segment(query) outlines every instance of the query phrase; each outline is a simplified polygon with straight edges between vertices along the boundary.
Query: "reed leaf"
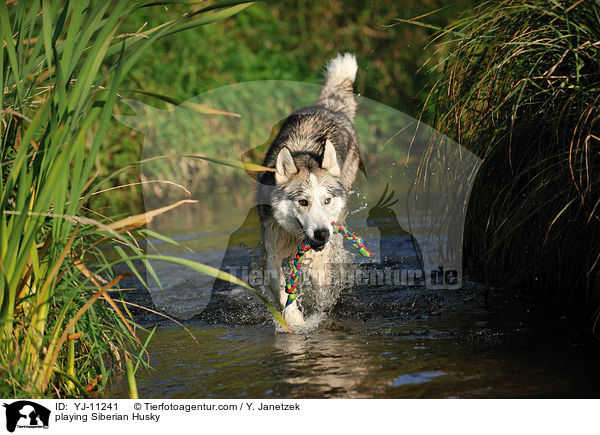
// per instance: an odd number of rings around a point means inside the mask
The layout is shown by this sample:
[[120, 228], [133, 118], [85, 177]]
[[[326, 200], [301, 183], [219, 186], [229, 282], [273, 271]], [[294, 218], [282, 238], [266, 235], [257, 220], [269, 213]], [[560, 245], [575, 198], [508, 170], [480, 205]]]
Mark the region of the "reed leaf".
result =
[[[0, 58], [0, 108], [2, 116], [0, 131], [1, 176], [0, 182], [0, 370], [7, 375], [0, 378], [0, 393], [6, 396], [86, 395], [91, 389], [105, 386], [113, 369], [121, 369], [129, 349], [138, 349], [141, 345], [126, 313], [119, 309], [118, 300], [107, 294], [123, 275], [115, 275], [99, 245], [124, 246], [136, 255], [123, 254], [148, 262], [139, 252], [136, 238], [146, 236], [136, 228], [164, 211], [154, 212], [126, 221], [108, 217], [100, 219], [87, 208], [94, 176], [94, 166], [100, 153], [122, 81], [157, 39], [233, 15], [249, 5], [244, 2], [214, 4], [203, 12], [182, 13], [179, 18], [146, 30], [143, 35], [120, 34], [121, 25], [143, 4], [120, 0], [108, 2], [42, 0], [34, 2], [0, 2], [0, 38], [3, 46]], [[82, 333], [77, 341], [67, 339], [74, 329]], [[102, 285], [98, 275], [103, 275], [108, 284]]]

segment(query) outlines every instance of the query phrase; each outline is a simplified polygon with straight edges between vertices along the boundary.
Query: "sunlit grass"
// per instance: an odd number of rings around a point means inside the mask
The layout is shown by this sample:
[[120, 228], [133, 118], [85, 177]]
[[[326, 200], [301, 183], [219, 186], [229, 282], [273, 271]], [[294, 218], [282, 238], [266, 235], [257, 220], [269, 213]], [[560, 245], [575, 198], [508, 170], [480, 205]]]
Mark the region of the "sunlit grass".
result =
[[[132, 260], [138, 260], [153, 274], [152, 267], [136, 242], [146, 234], [141, 228], [152, 218], [186, 202], [131, 217], [107, 217], [87, 208], [89, 198], [106, 188], [96, 177], [96, 164], [123, 79], [157, 39], [228, 17], [248, 6], [245, 2], [205, 3], [171, 21], [133, 33], [119, 33], [123, 22], [141, 5], [125, 1], [105, 2], [44, 0], [39, 2], [0, 3], [0, 24], [3, 46], [0, 69], [2, 119], [0, 145], [2, 168], [0, 182], [0, 394], [4, 397], [61, 396], [88, 396], [102, 390], [114, 369], [126, 370], [135, 397], [134, 372], [142, 362], [145, 346], [136, 335], [138, 329], [120, 295], [118, 283], [129, 274], [114, 275], [113, 266], [121, 261], [130, 266], [131, 274], [141, 277]], [[204, 265], [176, 258], [153, 256], [154, 260], [171, 261], [247, 287], [234, 277]], [[112, 246], [119, 256], [117, 260], [105, 258], [106, 246]]]

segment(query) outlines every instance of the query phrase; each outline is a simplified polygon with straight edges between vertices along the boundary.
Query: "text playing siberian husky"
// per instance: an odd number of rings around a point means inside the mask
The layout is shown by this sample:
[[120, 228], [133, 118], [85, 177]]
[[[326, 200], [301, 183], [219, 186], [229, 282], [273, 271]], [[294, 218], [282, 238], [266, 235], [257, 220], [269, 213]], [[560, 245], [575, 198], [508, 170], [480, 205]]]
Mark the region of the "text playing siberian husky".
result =
[[353, 92], [353, 85], [357, 70], [357, 64], [354, 56], [348, 53], [335, 58], [327, 65], [324, 84], [315, 105], [301, 109], [291, 114], [285, 121], [266, 154], [263, 166], [275, 168], [275, 172], [263, 172], [259, 175], [257, 193], [262, 232], [262, 246], [261, 259], [268, 291], [279, 301], [283, 310], [283, 317], [290, 326], [300, 326], [304, 323], [302, 311], [297, 300], [284, 309], [288, 297], [285, 291], [285, 281], [289, 274], [288, 269], [282, 269], [282, 262], [287, 258], [293, 258], [300, 243], [306, 240], [313, 248], [306, 255], [301, 274], [310, 276], [311, 287], [302, 285], [298, 290], [301, 306], [307, 299], [306, 291], [310, 291], [311, 300], [323, 309], [334, 302], [339, 286], [332, 286], [330, 280], [330, 264], [343, 258], [342, 235], [333, 235], [332, 221], [343, 225], [345, 215], [346, 199], [359, 167], [360, 160], [357, 135], [353, 123], [356, 107]]

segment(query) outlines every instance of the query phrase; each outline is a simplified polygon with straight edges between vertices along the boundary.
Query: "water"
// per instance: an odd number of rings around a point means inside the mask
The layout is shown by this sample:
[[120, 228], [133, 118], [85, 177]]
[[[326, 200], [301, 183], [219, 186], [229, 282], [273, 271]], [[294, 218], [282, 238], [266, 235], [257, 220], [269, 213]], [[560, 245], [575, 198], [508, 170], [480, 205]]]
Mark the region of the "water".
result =
[[[517, 300], [508, 303], [497, 294], [488, 295], [488, 305], [480, 286], [468, 285], [459, 291], [436, 292], [416, 289], [399, 291], [358, 289], [343, 294], [341, 300], [313, 331], [305, 334], [276, 333], [273, 323], [253, 296], [240, 294], [236, 297], [216, 296], [202, 315], [185, 323], [197, 341], [184, 330], [158, 318], [140, 317], [146, 324], [159, 326], [148, 348], [152, 370], [141, 370], [137, 377], [140, 397], [157, 398], [381, 398], [528, 397], [600, 397], [600, 380], [597, 369], [600, 356], [594, 348], [557, 339], [543, 340], [535, 329], [535, 320]], [[127, 397], [126, 381], [118, 376], [108, 396]]]
[[[184, 282], [168, 290], [164, 294], [176, 293], [173, 300], [192, 301], [202, 295], [208, 303], [199, 313], [183, 322], [191, 334], [164, 318], [141, 310], [133, 311], [139, 323], [146, 327], [159, 326], [148, 347], [152, 370], [140, 369], [137, 379], [140, 398], [350, 398], [591, 397], [600, 397], [599, 352], [597, 348], [571, 336], [557, 335], [542, 316], [520, 300], [516, 293], [489, 289], [467, 280], [460, 290], [427, 290], [417, 285], [375, 285], [364, 283], [344, 289], [338, 302], [329, 312], [315, 315], [308, 320], [313, 327], [303, 334], [278, 333], [270, 314], [252, 293], [218, 282], [208, 291], [194, 277], [179, 276], [171, 271], [167, 278]], [[419, 267], [411, 237], [399, 229], [394, 236], [380, 241], [381, 261], [390, 266]], [[257, 252], [245, 235], [242, 243], [230, 243], [221, 264], [251, 264]], [[214, 241], [228, 235], [214, 232], [184, 236], [196, 252], [208, 251], [215, 256]], [[107, 393], [108, 397], [128, 397], [127, 385], [123, 376], [117, 375]], [[146, 291], [138, 290], [128, 293], [130, 300], [148, 306], [153, 305]], [[177, 219], [158, 229], [181, 228], [181, 220]], [[354, 254], [353, 259], [363, 261], [359, 268], [369, 270], [373, 265]], [[348, 220], [361, 235], [370, 230]], [[248, 228], [237, 231], [244, 235]]]

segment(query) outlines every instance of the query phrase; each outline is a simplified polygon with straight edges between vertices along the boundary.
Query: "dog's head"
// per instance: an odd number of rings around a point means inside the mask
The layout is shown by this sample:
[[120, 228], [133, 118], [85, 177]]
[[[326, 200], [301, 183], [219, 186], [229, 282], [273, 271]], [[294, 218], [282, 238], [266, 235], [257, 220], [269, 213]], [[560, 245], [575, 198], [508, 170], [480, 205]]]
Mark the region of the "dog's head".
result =
[[275, 179], [276, 185], [275, 194], [272, 199], [273, 214], [278, 223], [288, 231], [308, 241], [314, 249], [322, 249], [334, 232], [330, 222], [338, 220], [345, 207], [347, 193], [340, 181], [340, 169], [337, 159], [336, 151], [332, 143], [327, 138], [322, 155], [316, 156], [311, 153], [296, 153], [292, 154], [288, 148], [282, 148], [277, 157]]

